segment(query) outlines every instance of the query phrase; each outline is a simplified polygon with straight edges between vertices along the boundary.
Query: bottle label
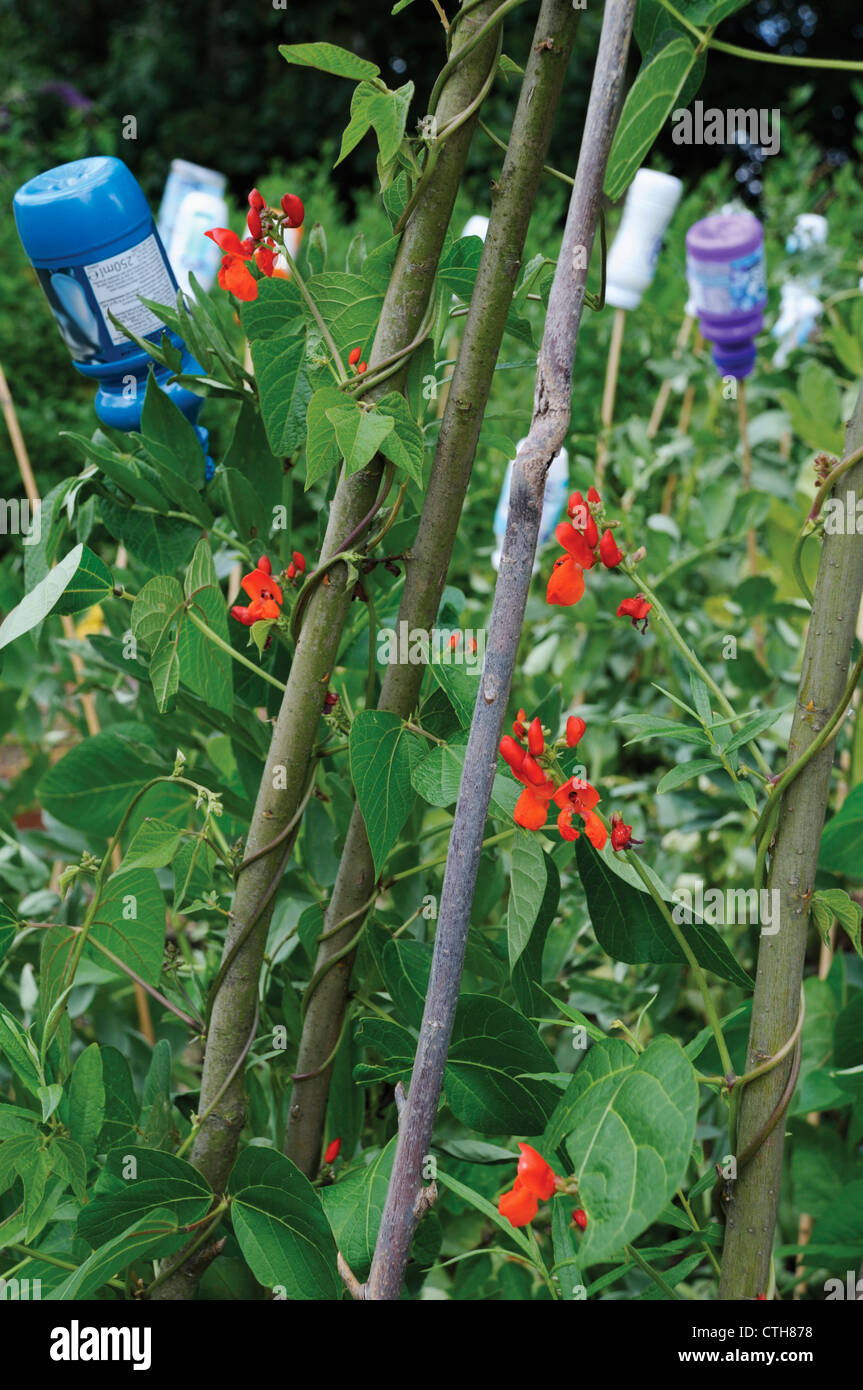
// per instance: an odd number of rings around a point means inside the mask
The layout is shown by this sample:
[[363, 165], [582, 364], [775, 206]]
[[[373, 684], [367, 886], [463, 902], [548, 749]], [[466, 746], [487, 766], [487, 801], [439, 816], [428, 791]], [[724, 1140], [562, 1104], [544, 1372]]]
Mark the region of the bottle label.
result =
[[140, 296], [162, 303], [172, 303], [176, 296], [170, 271], [156, 236], [152, 234], [135, 246], [98, 262], [85, 266], [84, 270], [105, 323], [111, 343], [116, 347], [129, 342], [124, 333], [106, 317], [109, 311], [126, 326], [143, 338], [164, 327], [163, 321], [139, 300]]
[[697, 312], [721, 316], [729, 316], [762, 307], [766, 301], [766, 281], [763, 248], [759, 247], [750, 253], [724, 262], [702, 261], [691, 256], [687, 257], [687, 271], [691, 293]]

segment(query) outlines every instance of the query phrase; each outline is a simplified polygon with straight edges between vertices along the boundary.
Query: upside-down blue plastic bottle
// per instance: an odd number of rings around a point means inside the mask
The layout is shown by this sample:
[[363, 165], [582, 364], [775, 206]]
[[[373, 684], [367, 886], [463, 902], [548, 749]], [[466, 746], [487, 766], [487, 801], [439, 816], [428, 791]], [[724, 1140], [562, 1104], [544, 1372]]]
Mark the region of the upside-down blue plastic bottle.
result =
[[195, 428], [202, 445], [207, 480], [213, 475], [213, 463], [208, 454], [208, 432], [196, 423], [204, 398], [167, 379], [172, 374], [156, 364], [109, 319], [109, 312], [142, 338], [158, 343], [163, 332], [183, 354], [183, 372], [202, 371], [179, 338], [141, 300], [141, 296], [157, 303], [174, 304], [179, 290], [143, 191], [127, 166], [117, 158], [98, 155], [58, 166], [30, 179], [14, 195], [14, 213], [20, 239], [37, 275], [77, 370], [97, 383], [95, 413], [105, 425], [123, 431], [139, 430], [148, 371], [153, 367], [157, 383]]

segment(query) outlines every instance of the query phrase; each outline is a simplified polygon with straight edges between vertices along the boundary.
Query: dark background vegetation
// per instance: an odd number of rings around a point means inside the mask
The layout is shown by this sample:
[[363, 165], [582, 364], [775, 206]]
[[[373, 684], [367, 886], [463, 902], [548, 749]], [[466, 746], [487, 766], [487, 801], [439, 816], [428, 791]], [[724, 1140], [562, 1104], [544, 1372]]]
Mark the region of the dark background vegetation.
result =
[[[269, 0], [240, 5], [231, 0], [159, 0], [127, 6], [110, 0], [1, 0], [0, 9], [7, 74], [0, 95], [0, 129], [22, 122], [20, 149], [4, 149], [4, 161], [19, 158], [22, 173], [51, 160], [59, 128], [67, 118], [70, 93], [46, 90], [45, 84], [70, 83], [91, 106], [78, 111], [85, 127], [113, 121], [117, 145], [153, 200], [158, 199], [171, 158], [179, 156], [225, 171], [238, 198], [274, 160], [294, 163], [319, 156], [346, 123], [351, 86], [310, 70], [287, 69], [277, 45], [323, 39], [345, 46], [377, 63], [391, 87], [414, 79], [419, 115], [440, 63], [443, 32], [429, 0], [418, 0], [394, 19], [389, 1], [287, 0], [287, 9], [275, 9]], [[805, 75], [786, 67], [749, 64], [714, 51], [699, 96], [709, 106], [803, 106], [802, 127], [836, 162], [848, 157], [858, 104], [852, 92], [852, 75], [833, 74], [794, 100]], [[858, 0], [798, 4], [797, 0], [759, 0], [721, 26], [723, 40], [782, 54], [842, 57], [863, 38], [863, 15]], [[552, 150], [552, 162], [569, 171], [574, 165], [602, 6], [593, 0], [585, 12]], [[667, 132], [659, 147], [675, 173], [692, 178], [718, 161], [714, 147], [676, 147]], [[372, 143], [368, 142], [334, 175], [344, 198], [374, 175]], [[536, 5], [526, 4], [507, 19], [505, 51], [522, 62], [534, 25]], [[509, 103], [505, 87], [489, 103], [490, 123], [504, 126]], [[137, 117], [138, 141], [120, 141], [121, 118], [129, 113]], [[478, 140], [473, 151], [473, 173], [480, 179], [487, 152]]]

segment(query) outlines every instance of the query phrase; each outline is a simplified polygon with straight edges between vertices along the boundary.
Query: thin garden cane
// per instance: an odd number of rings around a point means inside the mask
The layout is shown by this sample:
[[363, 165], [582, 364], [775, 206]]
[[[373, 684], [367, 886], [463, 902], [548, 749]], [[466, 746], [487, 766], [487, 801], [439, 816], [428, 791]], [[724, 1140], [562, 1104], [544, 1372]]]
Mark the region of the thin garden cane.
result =
[[[247, 868], [239, 877], [223, 955], [233, 958], [212, 1006], [201, 1084], [200, 1112], [208, 1116], [197, 1131], [191, 1159], [218, 1192], [223, 1190], [234, 1162], [245, 1121], [244, 1069], [238, 1066], [257, 1007], [258, 985], [274, 894], [261, 911], [261, 902], [270, 893], [274, 867], [271, 856], [257, 853], [277, 840], [296, 812], [305, 787], [330, 671], [334, 667], [353, 591], [346, 563], [330, 569], [328, 585], [317, 584], [307, 606], [259, 790], [246, 847]], [[370, 371], [412, 342], [426, 314], [439, 260], [475, 124], [475, 115], [445, 141], [424, 193], [402, 235], [369, 362]], [[325, 565], [362, 523], [370, 523], [383, 469], [381, 458], [374, 458], [366, 468], [340, 480], [331, 506], [321, 560]], [[493, 31], [453, 71], [437, 105], [440, 120], [458, 117], [486, 84], [498, 43]], [[180, 1256], [174, 1273], [154, 1292], [155, 1299], [181, 1299], [193, 1296], [194, 1281], [183, 1277]], [[488, 0], [461, 21], [455, 44], [468, 43], [485, 21], [502, 7]]]
[[[748, 1065], [776, 1052], [794, 1028], [803, 973], [810, 904], [834, 758], [833, 740], [827, 740], [788, 785], [780, 804], [768, 885], [780, 893], [779, 931], [761, 936], [748, 1053]], [[801, 676], [789, 747], [788, 767], [802, 758], [831, 720], [846, 691], [863, 583], [863, 543], [853, 534], [825, 534], [802, 664]], [[767, 1288], [782, 1172], [784, 1124], [776, 1123], [749, 1158], [734, 1185], [728, 1210], [720, 1295], [724, 1299], [754, 1298]], [[741, 1100], [738, 1133], [739, 1152], [746, 1153], [771, 1120], [787, 1090], [792, 1062], [789, 1058], [746, 1086]], [[847, 493], [859, 495], [863, 482], [863, 462], [856, 462], [837, 476], [834, 495], [844, 508]], [[854, 457], [863, 442], [863, 386], [846, 431], [845, 463]]]
[[[430, 629], [435, 621], [466, 494], [480, 430], [530, 218], [579, 16], [568, 0], [543, 0], [503, 167], [494, 198], [486, 240], [442, 423], [412, 560], [408, 564], [398, 623], [406, 622], [409, 631]], [[308, 1000], [285, 1136], [285, 1152], [310, 1177], [318, 1172], [332, 1066], [321, 1065], [332, 1055], [346, 1007], [352, 961], [340, 953], [357, 932], [357, 915], [367, 909], [374, 880], [374, 865], [361, 811], [355, 807], [326, 915], [315, 967], [316, 989]], [[416, 706], [425, 669], [421, 664], [388, 665], [377, 708], [408, 718]], [[345, 921], [345, 929], [333, 935], [332, 927]]]
[[374, 1301], [398, 1300], [414, 1230], [431, 1197], [422, 1184], [422, 1166], [429, 1151], [458, 995], [484, 829], [497, 762], [497, 748], [512, 677], [534, 559], [547, 470], [564, 441], [571, 416], [572, 374], [579, 326], [584, 303], [588, 260], [595, 238], [606, 167], [614, 132], [635, 10], [635, 0], [607, 0], [575, 181], [559, 259], [552, 285], [538, 365], [532, 425], [513, 469], [510, 510], [490, 624], [486, 658], [469, 739], [447, 861], [430, 980], [409, 1092], [400, 1116], [396, 1154], [365, 1296]]

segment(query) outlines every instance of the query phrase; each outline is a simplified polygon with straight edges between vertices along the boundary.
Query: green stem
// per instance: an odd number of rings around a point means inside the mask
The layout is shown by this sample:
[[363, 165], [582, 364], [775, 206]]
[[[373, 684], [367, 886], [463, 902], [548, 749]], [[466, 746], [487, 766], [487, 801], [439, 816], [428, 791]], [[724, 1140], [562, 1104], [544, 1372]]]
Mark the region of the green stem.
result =
[[277, 236], [280, 249], [302, 296], [332, 356], [340, 383], [347, 384], [349, 377], [334, 340], [318, 308], [285, 243], [283, 236]]
[[627, 1254], [634, 1262], [656, 1285], [668, 1298], [674, 1301], [681, 1301], [681, 1297], [666, 1281], [661, 1274], [647, 1262], [633, 1245], [626, 1245], [625, 1249]]
[[708, 47], [743, 59], [794, 67], [824, 69], [834, 71], [863, 71], [863, 62], [852, 60], [808, 58], [799, 56], [765, 53], [726, 43], [712, 38], [712, 27], [705, 31], [701, 31], [681, 14], [669, 0], [659, 0], [663, 7], [677, 19], [679, 23], [697, 39], [700, 47]]
[[[646, 598], [652, 603], [656, 617], [665, 629], [673, 644], [687, 662], [715, 696], [722, 710], [733, 722], [743, 724], [745, 717], [737, 714], [716, 682], [692, 651], [653, 590], [638, 572], [638, 567], [625, 560], [622, 566], [638, 584]], [[766, 776], [771, 776], [770, 768], [754, 740], [750, 740], [747, 746], [751, 747], [756, 761]]]
[[286, 689], [285, 685], [267, 671], [238, 652], [228, 643], [223, 640], [218, 634], [196, 615], [192, 608], [187, 608], [186, 612], [188, 617], [197, 628], [216, 646], [225, 652], [234, 660], [282, 692]]
[[[24, 1245], [11, 1243], [4, 1243], [3, 1248], [21, 1256], [24, 1260], [35, 1260], [48, 1265], [72, 1272], [78, 1269], [80, 1265], [42, 1251], [30, 1248]], [[104, 1281], [106, 1285], [125, 1291], [125, 1284], [120, 1279], [108, 1279]]]

